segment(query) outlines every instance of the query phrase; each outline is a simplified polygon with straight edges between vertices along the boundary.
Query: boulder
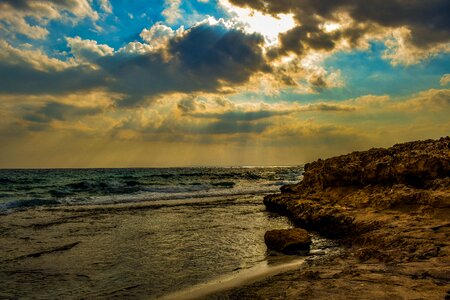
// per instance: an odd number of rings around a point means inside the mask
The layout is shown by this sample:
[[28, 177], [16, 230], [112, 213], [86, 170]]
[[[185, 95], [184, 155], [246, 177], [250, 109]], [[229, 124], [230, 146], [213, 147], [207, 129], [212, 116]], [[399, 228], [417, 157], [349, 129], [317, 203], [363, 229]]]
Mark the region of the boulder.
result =
[[306, 230], [298, 228], [292, 228], [294, 229], [272, 230], [266, 232], [264, 237], [266, 245], [269, 249], [279, 251], [285, 253], [290, 253], [303, 250], [309, 250], [311, 239], [308, 232]]

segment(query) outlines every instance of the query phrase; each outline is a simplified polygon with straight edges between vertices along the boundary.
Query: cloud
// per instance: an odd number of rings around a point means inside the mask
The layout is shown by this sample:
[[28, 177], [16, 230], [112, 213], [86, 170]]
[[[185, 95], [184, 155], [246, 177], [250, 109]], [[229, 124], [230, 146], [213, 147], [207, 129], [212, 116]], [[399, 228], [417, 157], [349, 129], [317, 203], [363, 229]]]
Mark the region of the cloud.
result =
[[54, 120], [65, 121], [69, 119], [77, 118], [81, 118], [85, 116], [94, 115], [102, 112], [102, 109], [97, 107], [82, 107], [66, 104], [55, 102], [49, 102], [35, 112], [25, 115], [24, 118], [25, 120], [37, 123], [48, 123]]
[[260, 123], [242, 122], [231, 120], [221, 120], [209, 124], [198, 131], [198, 133], [205, 134], [216, 135], [229, 134], [233, 135], [242, 134], [257, 134], [262, 133], [270, 125], [266, 123]]
[[108, 14], [112, 13], [112, 6], [109, 0], [98, 0], [100, 4], [100, 7], [104, 12]]
[[94, 70], [87, 66], [76, 64], [70, 61], [62, 61], [55, 58], [51, 58], [44, 54], [41, 50], [27, 49], [19, 49], [13, 47], [5, 41], [0, 41], [0, 79], [0, 94], [20, 94], [25, 95], [48, 94], [67, 94], [72, 92], [89, 90], [102, 87], [106, 84], [106, 78], [100, 71]]
[[0, 24], [0, 29], [10, 35], [21, 34], [25, 35], [33, 39], [44, 39], [48, 34], [48, 30], [44, 27], [52, 20], [64, 19], [69, 21], [76, 22], [84, 18], [88, 18], [94, 21], [99, 18], [98, 13], [91, 7], [91, 1], [85, 0], [62, 0], [58, 1], [46, 0], [0, 0], [0, 17], [2, 21]]
[[179, 20], [182, 18], [182, 12], [180, 8], [181, 2], [181, 0], [165, 0], [165, 3], [166, 7], [162, 12], [161, 14], [166, 18], [166, 22], [170, 24], [174, 24]]
[[31, 25], [26, 21], [24, 17], [19, 14], [11, 14], [7, 9], [3, 10], [0, 2], [0, 19], [4, 21], [0, 23], [0, 32], [5, 32], [8, 34], [22, 34], [32, 39], [42, 39], [46, 38], [49, 33], [47, 29], [42, 26], [36, 25]]
[[234, 29], [229, 29], [220, 24], [215, 25], [201, 24], [188, 29], [183, 35], [170, 40], [166, 50], [170, 55], [170, 60], [166, 59], [164, 52], [154, 52], [141, 55], [134, 55], [127, 53], [117, 53], [113, 56], [105, 56], [98, 59], [97, 63], [106, 74], [111, 83], [108, 88], [112, 91], [123, 93], [129, 96], [120, 105], [130, 106], [141, 103], [145, 97], [150, 97], [160, 94], [178, 92], [186, 93], [195, 92], [220, 92], [223, 87], [246, 82], [254, 73], [267, 71], [268, 67], [264, 59], [261, 47], [262, 37], [255, 34], [250, 35]]
[[291, 113], [287, 111], [278, 111], [262, 110], [257, 111], [231, 111], [220, 113], [194, 113], [189, 115], [196, 118], [216, 119], [225, 120], [228, 122], [237, 122], [241, 121], [244, 122], [248, 122], [260, 120], [270, 118], [276, 116], [285, 115]]
[[[396, 30], [407, 30], [408, 34], [391, 35], [391, 38], [404, 45], [411, 45], [415, 48], [416, 60], [425, 57], [424, 53], [435, 52], [436, 46], [443, 51], [449, 51], [448, 47], [442, 46], [449, 43], [450, 29], [450, 19], [448, 15], [450, 4], [447, 0], [421, 1], [406, 2], [402, 0], [384, 1], [373, 0], [363, 1], [342, 0], [338, 1], [310, 0], [299, 2], [292, 1], [244, 0], [229, 0], [232, 4], [243, 7], [248, 7], [267, 14], [276, 15], [283, 13], [293, 13], [297, 26], [280, 35], [281, 46], [272, 50], [272, 56], [285, 55], [291, 52], [301, 55], [313, 50], [329, 51], [341, 47], [344, 41], [353, 48], [363, 42], [371, 35], [375, 38], [385, 37]], [[403, 47], [395, 46], [389, 41], [387, 45], [393, 51]], [[402, 59], [393, 60], [399, 63], [403, 63]], [[406, 62], [411, 63], [411, 59]]]
[[[261, 36], [256, 34], [248, 34], [236, 29], [228, 28], [222, 23], [211, 25], [207, 23], [201, 23], [176, 35], [166, 42], [165, 48], [158, 51], [127, 51], [125, 47], [115, 52], [108, 45], [100, 45], [91, 40], [83, 40], [78, 37], [66, 39], [76, 62], [65, 61], [50, 58], [37, 50], [20, 50], [2, 41], [0, 46], [8, 50], [0, 59], [0, 76], [5, 79], [0, 82], [1, 93], [40, 94], [65, 93], [95, 89], [101, 89], [123, 94], [125, 98], [118, 105], [129, 106], [138, 105], [155, 96], [168, 93], [213, 92], [223, 92], [224, 88], [244, 83], [255, 73], [268, 71], [269, 67], [266, 63], [261, 47], [263, 40]], [[134, 44], [135, 49], [140, 45]]]
[[[15, 157], [28, 158], [28, 155], [14, 156], [15, 153], [25, 153], [31, 143], [45, 156], [49, 146], [56, 144], [65, 145], [96, 144], [103, 156], [108, 155], [110, 147], [104, 146], [119, 143], [126, 145], [115, 158], [118, 162], [126, 149], [140, 149], [140, 158], [149, 148], [163, 152], [174, 148], [173, 156], [181, 157], [191, 148], [205, 150], [197, 163], [202, 164], [217, 162], [217, 155], [213, 158], [207, 154], [217, 148], [235, 149], [237, 157], [253, 149], [251, 157], [260, 153], [255, 163], [271, 155], [267, 163], [298, 163], [357, 150], [367, 149], [374, 146], [385, 146], [400, 141], [437, 137], [448, 134], [450, 127], [448, 116], [450, 112], [450, 89], [424, 91], [406, 98], [369, 95], [344, 101], [334, 101], [304, 105], [286, 102], [280, 103], [235, 103], [225, 97], [206, 94], [196, 97], [181, 94], [164, 96], [147, 106], [130, 109], [112, 108], [109, 93], [76, 94], [56, 97], [23, 96], [0, 96], [0, 141], [16, 144], [14, 153], [2, 149], [3, 159]], [[74, 148], [64, 150], [75, 158], [82, 159]], [[225, 164], [236, 164], [235, 158], [231, 157]], [[102, 98], [103, 103], [99, 105], [98, 98]], [[175, 164], [180, 161], [168, 160]], [[21, 105], [17, 106], [17, 101], [21, 101]]]
[[399, 110], [402, 110], [406, 112], [431, 112], [437, 114], [442, 114], [446, 115], [450, 114], [450, 89], [432, 89], [425, 91], [423, 91], [415, 95], [406, 101], [398, 103], [392, 105]]
[[20, 94], [24, 95], [31, 94], [65, 94], [78, 91], [85, 91], [104, 86], [107, 80], [97, 72], [88, 67], [78, 66], [49, 72], [37, 69], [25, 64], [14, 64], [2, 61], [0, 63], [0, 76], [2, 79], [0, 82], [0, 94]]
[[390, 60], [393, 65], [412, 65], [422, 60], [424, 60], [437, 55], [440, 53], [450, 52], [450, 43], [445, 43], [437, 44], [432, 47], [421, 47], [410, 42], [412, 37], [411, 30], [405, 27], [392, 30], [392, 35], [384, 42], [387, 48], [384, 52], [382, 57], [385, 59]]
[[445, 86], [449, 84], [450, 82], [450, 74], [445, 74], [441, 77], [440, 81], [440, 85], [442, 86]]
[[148, 51], [165, 51], [168, 46], [170, 40], [177, 36], [181, 36], [186, 32], [183, 26], [179, 27], [179, 29], [175, 30], [161, 23], [157, 23], [148, 29], [144, 29], [140, 34], [140, 36], [146, 43], [147, 48], [148, 46]]
[[85, 63], [91, 63], [96, 61], [97, 59], [106, 55], [111, 55], [114, 53], [114, 49], [106, 45], [102, 45], [97, 43], [97, 41], [93, 40], [82, 40], [79, 36], [72, 38], [68, 37], [66, 38], [68, 47], [70, 48], [72, 53], [77, 61]]
[[68, 68], [74, 66], [70, 62], [62, 61], [54, 58], [50, 58], [40, 50], [28, 49], [28, 45], [22, 45], [22, 49], [13, 47], [5, 41], [0, 40], [0, 64], [22, 67], [33, 69], [37, 71], [44, 71], [49, 72], [60, 71]]

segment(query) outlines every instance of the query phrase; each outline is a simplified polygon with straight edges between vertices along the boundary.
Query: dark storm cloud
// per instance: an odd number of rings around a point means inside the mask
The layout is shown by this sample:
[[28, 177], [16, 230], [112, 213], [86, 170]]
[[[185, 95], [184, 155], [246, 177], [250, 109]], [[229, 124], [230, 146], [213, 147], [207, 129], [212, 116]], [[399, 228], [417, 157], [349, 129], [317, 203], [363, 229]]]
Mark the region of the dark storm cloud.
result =
[[98, 113], [102, 112], [102, 109], [96, 108], [81, 107], [65, 104], [54, 102], [49, 102], [35, 112], [24, 115], [24, 120], [30, 121], [36, 123], [48, 123], [54, 120], [64, 121], [70, 119], [79, 118], [85, 116], [98, 114]]
[[81, 90], [87, 90], [101, 86], [106, 83], [104, 74], [102, 72], [93, 70], [85, 67], [74, 67], [59, 71], [47, 71], [37, 70], [25, 63], [20, 64], [14, 63], [14, 64], [4, 61], [0, 61], [0, 93], [7, 94], [62, 94], [74, 92]]
[[259, 71], [268, 71], [269, 69], [263, 57], [261, 46], [264, 38], [256, 34], [246, 34], [241, 31], [233, 29], [228, 29], [220, 25], [213, 25], [204, 24], [191, 28], [184, 36], [171, 40], [167, 50], [173, 57], [168, 62], [163, 59], [162, 54], [156, 53], [141, 55], [132, 55], [125, 53], [102, 57], [97, 62], [108, 75], [111, 83], [109, 88], [113, 91], [130, 95], [120, 103], [125, 106], [132, 106], [141, 102], [143, 97], [170, 92], [183, 92], [187, 93], [196, 91], [217, 92], [223, 85], [241, 83], [247, 81], [252, 74]]
[[[366, 33], [370, 32], [372, 25], [379, 25], [384, 27], [397, 28], [405, 26], [411, 30], [412, 41], [417, 47], [429, 48], [436, 44], [450, 41], [450, 0], [432, 0], [428, 1], [418, 0], [368, 0], [364, 1], [346, 0], [306, 0], [302, 1], [282, 0], [273, 1], [263, 0], [229, 0], [235, 5], [250, 7], [268, 14], [293, 13], [299, 25], [281, 36], [282, 47], [278, 50], [282, 53], [289, 51], [300, 53], [307, 47], [328, 50], [333, 49], [335, 42], [344, 36], [353, 44]], [[332, 33], [328, 33], [319, 27], [323, 20], [336, 21], [336, 13], [346, 12], [355, 22], [354, 27]]]
[[96, 88], [101, 88], [126, 95], [119, 105], [126, 106], [139, 105], [145, 98], [161, 94], [175, 92], [218, 92], [224, 86], [246, 82], [253, 73], [260, 71], [265, 72], [269, 70], [264, 58], [261, 47], [264, 39], [258, 34], [247, 34], [238, 30], [225, 28], [221, 25], [213, 25], [203, 24], [190, 29], [181, 37], [174, 39], [170, 42], [167, 50], [171, 56], [170, 60], [165, 59], [162, 53], [156, 52], [141, 54], [120, 52], [100, 57], [95, 61], [96, 69], [78, 66], [59, 71], [40, 71], [25, 63], [12, 63], [5, 61], [0, 62], [0, 93], [21, 94], [46, 94], [65, 93]]
[[169, 51], [178, 58], [184, 69], [189, 70], [194, 77], [206, 77], [213, 76], [217, 72], [217, 77], [232, 83], [239, 83], [248, 79], [255, 71], [264, 70], [268, 71], [269, 69], [263, 58], [261, 46], [264, 41], [262, 36], [257, 34], [246, 34], [241, 31], [234, 29], [227, 29], [220, 25], [212, 26], [205, 24], [191, 29], [188, 34], [171, 42]]

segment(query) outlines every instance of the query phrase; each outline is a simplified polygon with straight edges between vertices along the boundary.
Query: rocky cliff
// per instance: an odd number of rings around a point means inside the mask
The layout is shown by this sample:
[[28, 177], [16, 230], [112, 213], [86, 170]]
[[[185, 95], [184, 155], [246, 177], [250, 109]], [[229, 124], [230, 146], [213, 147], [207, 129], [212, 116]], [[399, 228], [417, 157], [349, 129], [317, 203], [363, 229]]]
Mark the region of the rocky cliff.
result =
[[283, 187], [280, 194], [266, 196], [264, 202], [268, 209], [289, 215], [298, 226], [341, 241], [346, 249], [342, 255], [333, 259], [312, 263], [297, 271], [272, 280], [230, 293], [230, 298], [325, 299], [450, 299], [450, 136], [436, 140], [419, 141], [399, 144], [387, 149], [374, 149], [316, 161], [305, 165], [304, 177], [300, 183]]

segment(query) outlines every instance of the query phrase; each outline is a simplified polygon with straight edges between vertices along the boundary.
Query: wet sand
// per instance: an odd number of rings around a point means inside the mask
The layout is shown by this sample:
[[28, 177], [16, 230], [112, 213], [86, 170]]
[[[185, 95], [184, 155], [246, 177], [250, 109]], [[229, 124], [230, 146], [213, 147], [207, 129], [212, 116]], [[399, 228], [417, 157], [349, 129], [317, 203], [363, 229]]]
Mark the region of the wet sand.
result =
[[187, 300], [202, 299], [215, 294], [219, 294], [236, 288], [249, 285], [256, 282], [261, 281], [267, 278], [278, 274], [297, 269], [305, 262], [306, 258], [300, 258], [293, 256], [295, 257], [284, 257], [277, 260], [273, 258], [271, 263], [267, 262], [263, 262], [251, 268], [220, 277], [209, 282], [194, 286], [159, 298], [161, 300], [174, 300], [178, 299], [183, 300]]

